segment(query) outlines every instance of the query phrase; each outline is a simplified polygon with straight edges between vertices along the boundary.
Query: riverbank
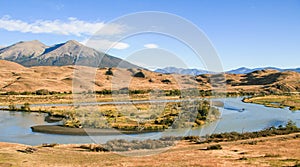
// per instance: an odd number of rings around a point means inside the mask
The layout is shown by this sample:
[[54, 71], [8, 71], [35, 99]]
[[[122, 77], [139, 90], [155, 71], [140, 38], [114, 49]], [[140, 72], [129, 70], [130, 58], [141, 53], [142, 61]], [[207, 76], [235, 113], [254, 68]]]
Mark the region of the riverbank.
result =
[[[112, 102], [117, 99], [118, 101], [118, 97], [113, 97], [113, 95], [111, 94], [75, 94], [67, 93], [69, 94], [64, 94], [42, 95], [0, 95], [0, 106], [17, 105], [23, 105], [24, 103], [28, 103], [32, 105], [35, 104], [54, 104], [58, 105], [61, 104], [65, 104], [84, 103], [106, 102]], [[151, 94], [149, 93], [145, 93], [143, 94], [130, 94], [130, 100], [134, 101], [138, 101], [147, 100], [151, 99]], [[180, 95], [169, 95], [164, 98], [170, 100], [173, 100], [180, 99]]]
[[[300, 141], [297, 135], [300, 135], [300, 133], [294, 133], [296, 134], [283, 135], [229, 142], [225, 142], [197, 144], [187, 141], [181, 141], [169, 149], [164, 151], [161, 153], [150, 156], [145, 156], [137, 157], [125, 156], [110, 152], [91, 152], [81, 148], [79, 144], [57, 145], [53, 147], [31, 146], [9, 143], [0, 143], [0, 166], [85, 166], [173, 166], [230, 166], [294, 166], [299, 165], [300, 159]], [[220, 144], [223, 148], [219, 150], [207, 150], [207, 147]], [[27, 150], [32, 152], [25, 153], [16, 150]], [[134, 151], [130, 151], [126, 152], [134, 154]]]
[[108, 129], [104, 129], [84, 128], [73, 128], [56, 125], [38, 125], [36, 126], [32, 126], [31, 128], [33, 132], [45, 133], [49, 134], [53, 134], [72, 135], [86, 136], [91, 135], [111, 135], [130, 134], [148, 133], [153, 132], [159, 132], [163, 130], [124, 130]]
[[288, 95], [290, 96], [284, 95], [269, 95], [265, 96], [262, 96], [246, 98], [243, 99], [243, 102], [247, 103], [251, 103], [260, 104], [266, 106], [266, 107], [281, 108], [289, 107], [289, 109], [293, 111], [300, 110], [300, 96], [298, 95]]

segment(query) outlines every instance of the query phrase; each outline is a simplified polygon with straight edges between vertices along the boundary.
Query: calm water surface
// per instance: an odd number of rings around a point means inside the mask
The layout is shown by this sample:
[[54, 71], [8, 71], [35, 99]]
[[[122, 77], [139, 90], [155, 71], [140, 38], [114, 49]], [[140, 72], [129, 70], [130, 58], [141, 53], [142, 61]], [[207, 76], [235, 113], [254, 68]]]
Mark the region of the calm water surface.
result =
[[[177, 135], [204, 135], [214, 133], [229, 132], [234, 131], [241, 132], [262, 130], [271, 126], [285, 125], [288, 120], [293, 120], [300, 128], [300, 111], [291, 112], [287, 108], [281, 109], [273, 108], [269, 108], [259, 105], [241, 102], [241, 98], [227, 98], [225, 99], [215, 99], [217, 100], [221, 100], [225, 102], [225, 107], [220, 109], [222, 112], [222, 116], [219, 120], [209, 124], [201, 128], [190, 130], [191, 131], [186, 130], [173, 132], [153, 133], [130, 135], [96, 136], [91, 137], [87, 136], [58, 135], [50, 134], [36, 133], [31, 131], [30, 127], [35, 125], [48, 124], [44, 120], [45, 114], [0, 111], [0, 141], [5, 142], [12, 142], [33, 145], [38, 145], [44, 143], [58, 143], [62, 144], [73, 143], [93, 143], [91, 142], [103, 143], [109, 140], [119, 138], [129, 139], [130, 140], [135, 139], [158, 138], [162, 136]], [[238, 110], [243, 108], [245, 109], [242, 113]]]

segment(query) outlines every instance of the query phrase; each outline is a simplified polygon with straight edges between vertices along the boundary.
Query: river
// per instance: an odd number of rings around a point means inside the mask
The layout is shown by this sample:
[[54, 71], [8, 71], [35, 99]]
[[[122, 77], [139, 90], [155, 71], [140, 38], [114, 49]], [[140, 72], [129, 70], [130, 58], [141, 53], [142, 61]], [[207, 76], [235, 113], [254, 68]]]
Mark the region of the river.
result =
[[35, 125], [48, 124], [44, 120], [45, 114], [0, 111], [0, 142], [12, 142], [33, 145], [37, 145], [45, 143], [58, 143], [62, 144], [77, 143], [103, 143], [109, 140], [116, 139], [130, 139], [128, 140], [136, 139], [159, 138], [163, 136], [176, 135], [176, 136], [183, 135], [203, 135], [214, 133], [229, 132], [233, 131], [242, 132], [258, 131], [273, 126], [285, 125], [288, 120], [294, 121], [300, 128], [300, 111], [289, 111], [288, 108], [281, 109], [277, 108], [269, 108], [262, 105], [247, 103], [243, 103], [240, 98], [228, 98], [224, 99], [213, 99], [216, 100], [220, 100], [225, 102], [224, 108], [220, 108], [222, 114], [219, 120], [208, 124], [204, 127], [190, 130], [188, 129], [172, 132], [157, 132], [144, 134], [128, 135], [93, 136], [80, 136], [64, 135], [50, 134], [36, 133], [31, 131], [30, 127]]

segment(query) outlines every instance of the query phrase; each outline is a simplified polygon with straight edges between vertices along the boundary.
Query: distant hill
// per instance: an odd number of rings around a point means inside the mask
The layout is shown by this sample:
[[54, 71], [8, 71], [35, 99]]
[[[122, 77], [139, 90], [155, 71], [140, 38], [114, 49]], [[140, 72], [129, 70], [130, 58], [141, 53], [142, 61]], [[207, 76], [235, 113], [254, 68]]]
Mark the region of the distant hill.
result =
[[116, 67], [118, 66], [122, 68], [137, 68], [139, 67], [121, 59], [114, 57], [91, 48], [85, 46], [76, 41], [72, 40], [68, 41], [64, 43], [54, 45], [49, 47], [39, 41], [35, 40], [33, 41], [19, 42], [10, 46], [6, 47], [0, 49], [0, 59], [5, 60], [12, 61], [20, 64], [27, 67], [36, 66], [61, 66], [72, 65], [76, 64], [81, 65], [95, 67]]
[[206, 70], [196, 69], [186, 69], [182, 68], [170, 67], [165, 67], [167, 68], [157, 69], [154, 71], [158, 73], [169, 74], [175, 74], [190, 75], [194, 75], [209, 74], [214, 73]]
[[226, 73], [237, 74], [247, 74], [255, 71], [264, 70], [276, 70], [281, 72], [286, 71], [291, 71], [300, 72], [300, 68], [290, 69], [283, 69], [274, 67], [270, 67], [254, 68], [250, 68], [242, 67], [240, 68], [228, 71], [226, 71]]
[[297, 68], [293, 69], [287, 69], [284, 71], [294, 71], [300, 73], [300, 68]]
[[[191, 75], [195, 76], [203, 74], [211, 74], [215, 73], [210, 71], [199, 69], [188, 69], [172, 67], [165, 67], [167, 68], [157, 69], [153, 72], [156, 72], [166, 74], [178, 74], [187, 75]], [[287, 71], [291, 71], [300, 72], [300, 68], [290, 69], [284, 69], [273, 67], [252, 68], [251, 68], [241, 67], [242, 68], [235, 69], [228, 71], [224, 72], [230, 74], [246, 74], [251, 73], [255, 71], [268, 70], [275, 70], [280, 72]]]
[[[300, 92], [300, 73], [292, 71], [285, 71], [281, 72], [276, 70], [266, 69], [268, 70], [259, 70], [246, 74], [233, 74], [225, 73], [224, 75], [208, 74], [203, 74], [195, 76], [178, 74], [170, 75], [158, 73], [143, 69], [135, 69], [113, 68], [111, 69], [112, 75], [107, 74], [108, 68], [99, 68], [83, 66], [78, 66], [76, 67], [71, 65], [65, 66], [48, 66], [26, 67], [16, 63], [4, 60], [0, 60], [0, 92], [8, 92], [12, 91], [17, 92], [23, 92], [27, 91], [32, 92], [43, 89], [46, 89], [50, 91], [68, 92], [73, 90], [73, 80], [80, 84], [80, 90], [85, 91], [88, 89], [93, 88], [98, 91], [105, 90], [120, 90], [128, 87], [131, 90], [168, 90], [194, 88], [196, 87], [201, 90], [207, 91], [212, 89], [212, 87], [216, 88], [226, 86], [226, 90], [222, 90], [233, 93], [245, 93], [250, 92], [270, 94], [273, 93]], [[81, 72], [74, 75], [75, 68], [76, 70]], [[96, 76], [93, 75], [95, 71]]]

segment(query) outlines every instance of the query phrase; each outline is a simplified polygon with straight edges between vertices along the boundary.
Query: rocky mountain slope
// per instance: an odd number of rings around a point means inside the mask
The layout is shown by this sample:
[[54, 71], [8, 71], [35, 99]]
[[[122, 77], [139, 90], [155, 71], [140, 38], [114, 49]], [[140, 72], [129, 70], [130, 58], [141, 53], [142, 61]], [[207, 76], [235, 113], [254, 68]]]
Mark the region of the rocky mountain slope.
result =
[[132, 68], [137, 68], [139, 67], [128, 62], [123, 60], [103, 53], [91, 48], [85, 46], [76, 41], [72, 40], [68, 41], [64, 43], [54, 45], [49, 47], [38, 41], [34, 40], [35, 41], [19, 42], [10, 46], [6, 47], [0, 49], [0, 59], [5, 60], [12, 61], [20, 64], [27, 67], [38, 66], [59, 66], [74, 65], [74, 64], [86, 66], [97, 67], [111, 67]]
[[253, 92], [260, 93], [264, 92], [265, 94], [274, 93], [300, 92], [300, 73], [292, 71], [286, 71], [282, 72], [275, 70], [261, 70], [246, 74], [227, 74], [223, 75], [209, 74], [204, 74], [195, 76], [175, 74], [163, 74], [150, 71], [143, 69], [131, 69], [113, 68], [110, 70], [107, 68], [98, 68], [83, 66], [74, 66], [70, 65], [66, 66], [47, 66], [25, 67], [16, 63], [3, 60], [0, 60], [0, 92], [8, 92], [12, 91], [17, 92], [22, 92], [27, 91], [31, 92], [42, 89], [46, 89], [50, 91], [65, 92], [73, 91], [73, 83], [76, 83], [78, 88], [84, 91], [93, 88], [96, 90], [118, 90], [128, 88], [131, 90], [170, 90], [175, 89], [198, 88], [202, 90], [211, 90], [212, 88], [221, 89], [228, 92], [237, 93]]

